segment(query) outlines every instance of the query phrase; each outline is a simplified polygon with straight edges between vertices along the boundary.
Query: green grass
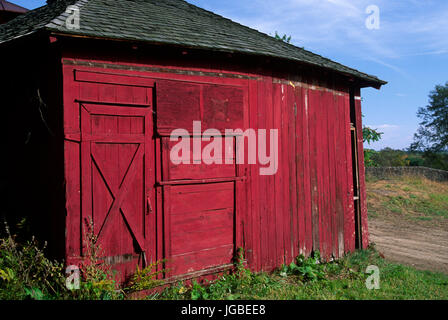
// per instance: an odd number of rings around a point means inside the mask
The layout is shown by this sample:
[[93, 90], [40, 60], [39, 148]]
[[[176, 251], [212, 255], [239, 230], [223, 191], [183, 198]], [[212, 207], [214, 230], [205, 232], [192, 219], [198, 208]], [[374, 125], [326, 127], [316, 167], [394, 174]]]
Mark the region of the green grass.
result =
[[448, 218], [448, 198], [446, 194], [428, 193], [428, 199], [424, 198], [420, 198], [412, 194], [405, 196], [388, 196], [386, 201], [383, 203], [384, 207], [394, 213], [412, 212], [424, 214], [426, 217], [437, 216]]
[[429, 221], [436, 218], [440, 219], [444, 219], [448, 218], [448, 183], [443, 183], [430, 181], [426, 179], [418, 177], [404, 177], [393, 180], [376, 180], [367, 182], [368, 208], [370, 217], [386, 216], [390, 214], [401, 215], [404, 217], [408, 217], [414, 220]]
[[[318, 254], [308, 258], [301, 256], [292, 263], [272, 273], [255, 273], [247, 269], [241, 252], [237, 263], [235, 272], [223, 275], [213, 282], [199, 284], [195, 280], [189, 285], [179, 283], [167, 288], [161, 292], [149, 295], [146, 299], [199, 299], [228, 300], [245, 299], [249, 300], [302, 299], [336, 300], [343, 299], [448, 299], [448, 275], [426, 271], [421, 271], [384, 260], [374, 248], [355, 252], [337, 261], [326, 263], [322, 263]], [[0, 260], [0, 299], [126, 299], [131, 298], [126, 291], [118, 290], [108, 279], [106, 271], [95, 263], [91, 265], [92, 269], [83, 269], [86, 277], [81, 283], [81, 289], [70, 292], [65, 287], [65, 277], [62, 265], [50, 261], [43, 256], [42, 251], [33, 243], [17, 244], [11, 236], [1, 241]], [[366, 269], [370, 265], [376, 265], [380, 271], [380, 290], [367, 290], [365, 283], [367, 278]], [[151, 270], [141, 270], [134, 279], [134, 289], [153, 287], [153, 274]], [[97, 255], [92, 255], [94, 261]]]
[[[305, 277], [303, 273], [286, 271], [289, 266], [271, 274], [263, 273], [253, 273], [245, 269], [239, 276], [231, 275], [226, 275], [211, 283], [201, 285], [197, 283], [187, 286], [180, 283], [167, 289], [157, 296], [151, 296], [151, 298], [164, 299], [264, 299], [272, 300], [281, 299], [355, 300], [362, 299], [404, 299], [408, 300], [421, 299], [448, 299], [448, 275], [426, 271], [420, 271], [413, 268], [389, 262], [381, 258], [374, 248], [356, 252], [336, 262], [316, 265], [315, 272], [322, 274], [316, 278]], [[368, 265], [375, 265], [379, 267], [380, 273], [380, 290], [367, 290], [365, 283], [368, 276], [365, 272]]]

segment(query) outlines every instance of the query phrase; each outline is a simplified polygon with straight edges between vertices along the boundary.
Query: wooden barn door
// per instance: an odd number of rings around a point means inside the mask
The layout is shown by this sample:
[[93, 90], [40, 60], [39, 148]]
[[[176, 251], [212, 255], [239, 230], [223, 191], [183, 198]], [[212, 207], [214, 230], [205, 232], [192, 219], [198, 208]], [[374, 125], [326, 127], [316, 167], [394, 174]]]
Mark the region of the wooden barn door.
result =
[[[153, 210], [153, 195], [154, 177], [152, 171], [153, 155], [152, 126], [152, 108], [148, 106], [139, 106], [90, 103], [81, 103], [81, 147], [82, 195], [83, 229], [87, 231], [89, 221], [93, 221], [94, 233], [106, 257], [106, 261], [113, 265], [114, 269], [119, 271], [123, 279], [135, 270], [136, 262], [143, 268], [148, 262], [148, 251], [153, 251], [149, 247], [152, 241], [148, 236], [149, 218]], [[83, 255], [87, 254], [85, 242], [83, 248]]]
[[[195, 83], [185, 83], [174, 81], [157, 81], [156, 86], [157, 108], [157, 130], [160, 136], [157, 158], [161, 165], [157, 183], [163, 208], [160, 208], [160, 217], [159, 221], [163, 221], [163, 257], [166, 261], [166, 276], [170, 278], [181, 275], [193, 276], [217, 271], [231, 267], [241, 231], [238, 223], [242, 210], [238, 208], [244, 204], [244, 179], [243, 166], [235, 163], [235, 150], [232, 156], [226, 157], [224, 142], [219, 163], [211, 163], [199, 153], [199, 160], [193, 151], [197, 145], [200, 153], [214, 138], [201, 136], [205, 130], [213, 128], [224, 134], [225, 129], [243, 128], [244, 90], [238, 87]], [[178, 142], [170, 140], [170, 133], [176, 129], [186, 129], [189, 133], [182, 137], [190, 140], [189, 163], [174, 164], [170, 158], [170, 152]], [[193, 121], [201, 121], [201, 132], [192, 132]], [[236, 137], [233, 137], [233, 147], [236, 147]]]
[[[164, 161], [166, 169], [162, 175], [167, 179], [160, 182], [163, 193], [163, 199], [164, 243], [167, 273], [168, 276], [192, 274], [206, 270], [219, 269], [231, 267], [235, 249], [236, 203], [237, 184], [241, 182], [235, 165], [206, 165], [202, 164], [176, 165]], [[164, 147], [162, 153], [167, 154], [169, 149]], [[169, 146], [168, 141], [164, 146]]]

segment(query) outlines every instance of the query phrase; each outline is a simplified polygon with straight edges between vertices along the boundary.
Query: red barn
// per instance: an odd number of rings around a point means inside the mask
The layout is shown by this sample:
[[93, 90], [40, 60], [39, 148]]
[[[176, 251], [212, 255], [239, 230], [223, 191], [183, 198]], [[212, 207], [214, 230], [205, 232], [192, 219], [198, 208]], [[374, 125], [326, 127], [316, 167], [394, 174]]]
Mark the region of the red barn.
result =
[[[5, 139], [1, 182], [2, 214], [10, 219], [27, 216], [37, 236], [48, 241], [51, 252], [73, 265], [81, 261], [85, 252], [83, 238], [90, 220], [109, 262], [126, 277], [139, 265], [166, 259], [166, 279], [204, 275], [230, 268], [237, 248], [244, 248], [248, 264], [254, 270], [271, 270], [299, 255], [319, 250], [325, 259], [338, 258], [343, 254], [368, 245], [368, 237], [363, 155], [360, 89], [364, 87], [380, 88], [386, 82], [281, 41], [180, 0], [95, 0], [65, 1], [59, 0], [27, 13], [0, 27], [2, 86], [2, 135]], [[250, 129], [257, 133], [267, 130], [267, 142], [274, 136], [272, 129], [278, 130], [278, 151], [273, 174], [260, 174], [269, 164], [265, 161], [235, 161], [236, 153], [222, 154], [220, 160], [208, 165], [205, 161], [174, 163], [170, 157], [176, 142], [169, 137], [175, 129], [185, 129], [182, 138], [190, 138], [192, 145], [205, 150], [212, 139], [211, 130], [237, 130], [228, 140], [236, 145]], [[193, 121], [200, 121], [201, 129], [193, 131]], [[267, 155], [276, 149], [268, 142]], [[256, 141], [245, 146], [247, 154]], [[191, 156], [184, 149], [182, 157]]]

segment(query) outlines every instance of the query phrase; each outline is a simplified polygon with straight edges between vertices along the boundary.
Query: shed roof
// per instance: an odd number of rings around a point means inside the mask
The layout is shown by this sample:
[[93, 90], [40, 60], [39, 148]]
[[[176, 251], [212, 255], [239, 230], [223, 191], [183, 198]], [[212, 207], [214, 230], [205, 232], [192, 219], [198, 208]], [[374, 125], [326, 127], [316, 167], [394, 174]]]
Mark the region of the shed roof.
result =
[[5, 0], [0, 0], [0, 11], [5, 11], [17, 13], [24, 13], [28, 11], [28, 9], [24, 8], [13, 3], [9, 2]]
[[[46, 5], [22, 15], [0, 27], [0, 44], [43, 30], [71, 35], [78, 35], [96, 38], [137, 41], [159, 44], [175, 45], [201, 49], [240, 53], [279, 58], [302, 63], [332, 70], [362, 80], [368, 84], [377, 88], [386, 83], [375, 76], [369, 75], [343, 65], [306, 50], [276, 39], [270, 36], [188, 3], [182, 0], [52, 0]], [[66, 27], [65, 21], [69, 14], [65, 12], [68, 5], [77, 5], [80, 9], [80, 28], [76, 30], [71, 30]]]

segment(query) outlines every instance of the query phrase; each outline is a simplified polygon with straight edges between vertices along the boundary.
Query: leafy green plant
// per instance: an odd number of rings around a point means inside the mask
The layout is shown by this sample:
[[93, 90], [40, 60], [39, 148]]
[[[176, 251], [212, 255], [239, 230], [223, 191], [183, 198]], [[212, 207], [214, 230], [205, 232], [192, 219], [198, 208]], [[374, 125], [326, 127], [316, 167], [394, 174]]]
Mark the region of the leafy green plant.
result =
[[300, 255], [297, 257], [295, 262], [292, 262], [288, 265], [283, 265], [280, 270], [280, 274], [283, 276], [292, 275], [298, 275], [302, 280], [307, 281], [313, 281], [325, 278], [325, 266], [321, 263], [320, 251], [315, 251], [313, 255], [307, 258], [304, 255]]
[[79, 266], [82, 278], [80, 290], [73, 290], [74, 297], [79, 299], [100, 300], [120, 299], [124, 297], [124, 292], [120, 289], [116, 280], [116, 276], [112, 270], [110, 265], [104, 261], [104, 252], [99, 243], [98, 244], [98, 239], [94, 232], [94, 225], [92, 220], [86, 220], [86, 230], [83, 235], [84, 253], [83, 261], [81, 262]]
[[65, 281], [63, 264], [47, 259], [44, 255], [45, 243], [42, 249], [34, 238], [20, 245], [16, 240], [16, 236], [11, 234], [9, 227], [5, 222], [6, 237], [0, 240], [0, 299], [24, 299], [28, 298], [35, 299], [51, 299], [60, 296], [65, 289]]
[[380, 166], [375, 162], [374, 157], [377, 153], [375, 150], [366, 148], [364, 150], [364, 158], [365, 166], [368, 167], [376, 167]]
[[191, 299], [194, 300], [205, 300], [209, 298], [209, 294], [207, 288], [202, 286], [195, 280], [192, 281], [191, 290]]
[[288, 43], [290, 43], [291, 40], [291, 36], [287, 36], [285, 33], [283, 36], [280, 36], [277, 32], [276, 30], [275, 33], [274, 38], [281, 41]]
[[234, 260], [235, 266], [233, 270], [220, 276], [214, 281], [209, 281], [205, 280], [203, 283], [199, 283], [194, 279], [189, 286], [179, 283], [176, 286], [170, 287], [163, 291], [160, 298], [165, 299], [184, 299], [201, 300], [205, 299], [216, 300], [228, 300], [241, 299], [261, 297], [267, 295], [270, 291], [280, 287], [281, 284], [277, 282], [265, 273], [254, 273], [247, 267], [247, 263], [244, 256], [244, 250], [240, 247], [236, 253]]
[[132, 276], [127, 290], [132, 291], [147, 290], [152, 289], [164, 283], [162, 280], [157, 279], [159, 275], [167, 271], [167, 270], [160, 267], [158, 271], [158, 266], [162, 265], [166, 260], [160, 260], [150, 264], [146, 267], [142, 269], [137, 265], [136, 270]]
[[363, 141], [368, 143], [369, 144], [373, 142], [376, 142], [380, 140], [383, 133], [378, 131], [377, 129], [373, 129], [367, 126], [364, 126], [362, 130], [363, 136]]

